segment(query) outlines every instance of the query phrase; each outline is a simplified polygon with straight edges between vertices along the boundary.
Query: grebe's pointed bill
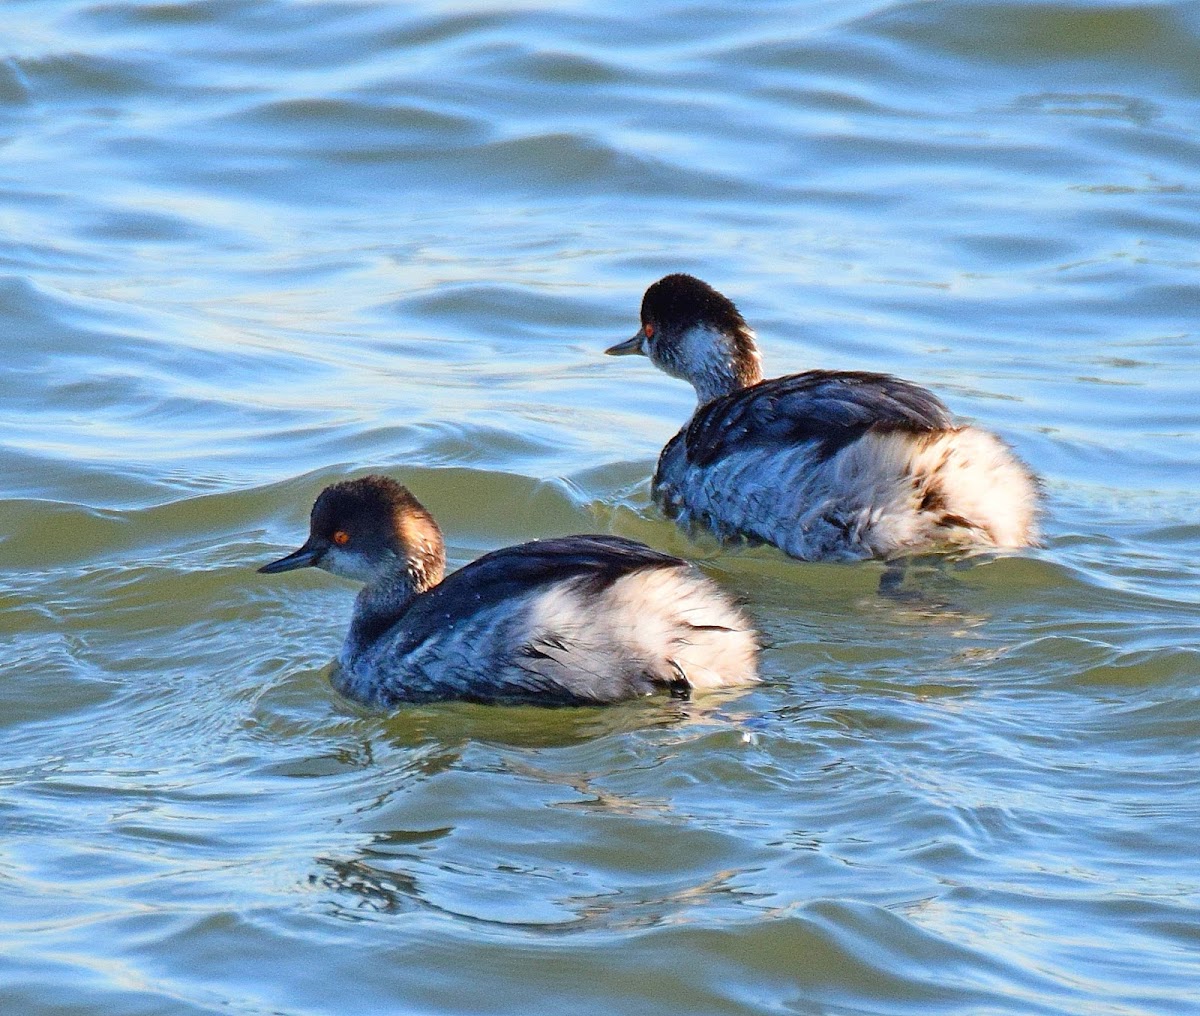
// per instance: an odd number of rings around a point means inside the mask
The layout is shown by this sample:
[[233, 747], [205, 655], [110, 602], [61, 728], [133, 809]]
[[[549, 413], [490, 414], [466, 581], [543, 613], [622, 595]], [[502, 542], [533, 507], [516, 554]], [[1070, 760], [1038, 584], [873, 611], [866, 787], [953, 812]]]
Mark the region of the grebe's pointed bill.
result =
[[605, 350], [605, 354], [614, 356], [637, 355], [647, 355], [645, 345], [647, 337], [643, 328], [633, 336]]
[[272, 574], [316, 565], [325, 553], [327, 547], [310, 539], [303, 546], [287, 556], [258, 568], [258, 573]]

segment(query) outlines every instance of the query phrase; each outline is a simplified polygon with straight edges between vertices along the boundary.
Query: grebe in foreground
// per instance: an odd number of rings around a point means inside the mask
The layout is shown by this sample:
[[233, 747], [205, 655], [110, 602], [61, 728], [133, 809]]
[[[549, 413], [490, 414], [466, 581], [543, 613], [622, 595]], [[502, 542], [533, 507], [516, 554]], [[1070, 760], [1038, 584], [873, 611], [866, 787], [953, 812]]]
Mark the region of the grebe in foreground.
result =
[[312, 508], [309, 538], [299, 550], [258, 570], [269, 574], [311, 565], [363, 583], [332, 683], [345, 696], [375, 706], [448, 699], [501, 703], [598, 704], [666, 691], [676, 696], [752, 681], [756, 675], [757, 639], [748, 622], [731, 600], [712, 582], [686, 562], [617, 536], [583, 535], [536, 541], [491, 552], [444, 579], [445, 550], [441, 531], [428, 511], [399, 482], [376, 475], [328, 486]]
[[755, 336], [731, 300], [689, 274], [671, 274], [650, 286], [642, 299], [640, 331], [606, 351], [610, 355], [644, 354], [665, 373], [693, 384], [699, 405], [690, 420], [662, 450], [653, 482], [653, 499], [685, 528], [704, 527], [721, 539], [771, 543], [793, 557], [808, 560], [890, 558], [921, 551], [976, 547], [1020, 547], [1035, 543], [1039, 482], [1000, 438], [974, 427], [956, 424], [944, 404], [930, 391], [889, 375], [869, 372], [814, 370], [764, 381]]

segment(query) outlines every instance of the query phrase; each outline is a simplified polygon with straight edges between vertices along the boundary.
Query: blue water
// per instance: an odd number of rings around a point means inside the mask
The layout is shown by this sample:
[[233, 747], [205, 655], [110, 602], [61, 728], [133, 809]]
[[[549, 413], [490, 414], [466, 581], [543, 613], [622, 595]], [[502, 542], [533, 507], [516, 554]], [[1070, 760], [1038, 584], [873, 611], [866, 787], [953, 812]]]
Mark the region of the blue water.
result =
[[[1127, 1014], [1200, 1012], [1200, 782], [1194, 762], [1200, 723], [1200, 373], [1195, 319], [1200, 303], [1200, 6], [1194, 3], [935, 2], [527, 3], [8, 0], [0, 19], [0, 1010], [13, 1013], [498, 1013]], [[763, 686], [726, 698], [565, 711], [444, 705], [378, 715], [340, 701], [326, 681], [353, 599], [351, 586], [321, 573], [260, 577], [253, 569], [301, 542], [312, 497], [333, 479], [380, 469], [406, 482], [443, 524], [453, 566], [514, 541], [574, 531], [617, 532], [693, 558], [744, 598], [768, 641]], [[732, 297], [760, 334], [768, 375], [818, 367], [888, 370], [932, 387], [961, 415], [1000, 432], [1046, 482], [1045, 547], [1015, 555], [918, 567], [902, 600], [878, 597], [878, 565], [809, 565], [687, 541], [648, 502], [656, 452], [692, 411], [691, 390], [639, 361], [605, 359], [600, 351], [634, 331], [643, 288], [668, 271], [692, 271]]]

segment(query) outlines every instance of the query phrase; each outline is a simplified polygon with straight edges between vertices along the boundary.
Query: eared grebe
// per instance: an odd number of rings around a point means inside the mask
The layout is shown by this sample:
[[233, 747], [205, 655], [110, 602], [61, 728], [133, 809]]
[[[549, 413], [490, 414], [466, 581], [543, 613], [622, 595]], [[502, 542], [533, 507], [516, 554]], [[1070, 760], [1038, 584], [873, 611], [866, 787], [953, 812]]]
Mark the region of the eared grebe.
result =
[[643, 297], [639, 333], [605, 351], [611, 355], [645, 354], [660, 370], [694, 385], [699, 404], [691, 419], [661, 452], [653, 484], [655, 502], [686, 528], [705, 527], [721, 539], [770, 543], [800, 560], [890, 558], [920, 551], [969, 547], [1021, 547], [1035, 542], [1040, 485], [1001, 439], [975, 427], [956, 424], [942, 402], [928, 390], [889, 375], [869, 372], [814, 370], [764, 381], [754, 333], [730, 300], [694, 276], [672, 273], [650, 286]]
[[328, 486], [312, 508], [309, 538], [299, 550], [258, 570], [269, 574], [310, 565], [363, 583], [333, 681], [337, 689], [349, 698], [377, 706], [446, 699], [507, 703], [596, 704], [664, 691], [685, 698], [690, 692], [749, 682], [756, 677], [757, 636], [728, 596], [686, 562], [617, 536], [581, 535], [532, 542], [491, 552], [443, 580], [445, 557], [441, 531], [428, 511], [399, 482], [377, 475]]

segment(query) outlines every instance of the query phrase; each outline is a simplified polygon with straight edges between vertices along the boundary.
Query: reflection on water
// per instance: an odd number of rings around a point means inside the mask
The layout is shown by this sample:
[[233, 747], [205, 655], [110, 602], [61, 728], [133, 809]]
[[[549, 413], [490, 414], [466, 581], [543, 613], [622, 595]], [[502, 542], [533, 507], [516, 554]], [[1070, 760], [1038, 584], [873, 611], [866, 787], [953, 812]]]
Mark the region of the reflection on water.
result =
[[[697, 857], [679, 856], [685, 840], [702, 841], [665, 799], [653, 800], [609, 786], [612, 750], [635, 731], [655, 732], [671, 751], [685, 751], [695, 739], [733, 734], [746, 744], [754, 743], [754, 715], [737, 711], [737, 693], [685, 702], [669, 699], [625, 703], [605, 709], [492, 708], [465, 704], [445, 704], [406, 710], [386, 719], [379, 731], [389, 748], [412, 759], [402, 779], [356, 809], [357, 826], [370, 833], [345, 856], [319, 856], [309, 884], [334, 893], [325, 902], [336, 917], [423, 909], [457, 921], [498, 925], [526, 932], [610, 930], [673, 923], [705, 912], [714, 893], [732, 893], [733, 902], [758, 895], [732, 886], [737, 870], [710, 873]], [[502, 859], [479, 847], [494, 819], [532, 798], [554, 813], [530, 824], [527, 836], [518, 836]], [[559, 767], [554, 754], [575, 747], [601, 768]], [[554, 828], [573, 829], [588, 842], [554, 847]], [[391, 817], [421, 815], [422, 828], [392, 827]], [[369, 744], [356, 754], [355, 765], [377, 765]], [[488, 784], [483, 811], [466, 788]], [[634, 887], [605, 880], [613, 872], [636, 875]], [[593, 857], [586, 871], [569, 855], [578, 851]], [[433, 799], [435, 813], [412, 802], [413, 796]], [[583, 827], [609, 826], [603, 838], [590, 836]], [[512, 830], [519, 822], [500, 820]]]

